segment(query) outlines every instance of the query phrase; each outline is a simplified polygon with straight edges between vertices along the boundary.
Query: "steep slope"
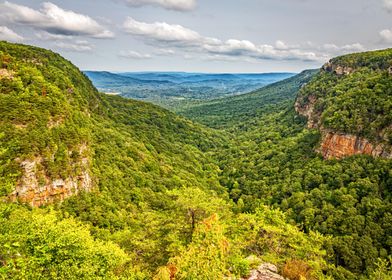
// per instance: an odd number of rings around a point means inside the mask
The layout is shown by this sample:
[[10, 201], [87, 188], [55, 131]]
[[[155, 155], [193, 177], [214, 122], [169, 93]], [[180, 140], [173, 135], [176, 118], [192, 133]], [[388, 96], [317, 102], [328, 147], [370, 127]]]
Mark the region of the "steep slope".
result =
[[63, 199], [82, 190], [89, 191], [95, 187], [106, 188], [105, 181], [111, 180], [111, 186], [127, 177], [127, 186], [149, 184], [158, 186], [174, 184], [178, 185], [187, 184], [197, 186], [205, 185], [207, 180], [214, 187], [214, 167], [205, 167], [204, 164], [211, 164], [204, 153], [219, 140], [220, 136], [193, 124], [161, 108], [148, 104], [99, 94], [86, 77], [70, 63], [52, 52], [36, 48], [10, 44], [2, 42], [0, 46], [1, 88], [0, 103], [2, 109], [0, 113], [1, 141], [1, 196], [8, 195], [13, 200], [19, 200], [37, 206]]
[[0, 108], [0, 133], [1, 145], [0, 162], [1, 184], [0, 196], [9, 195], [14, 200], [19, 200], [28, 202], [35, 206], [67, 197], [81, 190], [90, 190], [93, 186], [91, 176], [91, 140], [90, 117], [91, 109], [97, 106], [98, 98], [97, 92], [89, 81], [69, 62], [50, 52], [38, 48], [16, 45], [0, 42]]
[[392, 72], [392, 49], [370, 52], [348, 55], [336, 58], [325, 64], [318, 75], [305, 87], [300, 92], [295, 106], [297, 112], [308, 118], [308, 127], [321, 129], [322, 135], [320, 151], [325, 158], [340, 158], [356, 154], [366, 154], [388, 158], [392, 158]]

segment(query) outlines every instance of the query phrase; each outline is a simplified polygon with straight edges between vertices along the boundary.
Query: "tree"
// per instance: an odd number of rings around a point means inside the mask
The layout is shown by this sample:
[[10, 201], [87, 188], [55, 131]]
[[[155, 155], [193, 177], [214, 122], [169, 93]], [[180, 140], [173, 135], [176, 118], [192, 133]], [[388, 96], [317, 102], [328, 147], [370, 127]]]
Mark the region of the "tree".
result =
[[173, 279], [193, 280], [194, 279], [203, 280], [224, 279], [224, 276], [228, 274], [227, 263], [228, 265], [229, 243], [225, 236], [223, 227], [219, 221], [218, 215], [214, 214], [213, 215], [202, 221], [195, 229], [192, 242], [181, 250], [178, 256], [174, 257], [169, 261], [168, 270], [171, 271]]

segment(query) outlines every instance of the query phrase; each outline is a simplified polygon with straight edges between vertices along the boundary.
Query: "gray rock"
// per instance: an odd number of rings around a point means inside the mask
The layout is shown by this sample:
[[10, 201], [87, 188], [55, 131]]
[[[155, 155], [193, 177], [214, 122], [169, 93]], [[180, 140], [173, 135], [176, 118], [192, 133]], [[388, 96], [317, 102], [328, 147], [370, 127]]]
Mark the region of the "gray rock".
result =
[[286, 280], [285, 278], [278, 274], [278, 270], [276, 266], [272, 264], [268, 263], [263, 263], [256, 269], [252, 270], [249, 277], [242, 280]]

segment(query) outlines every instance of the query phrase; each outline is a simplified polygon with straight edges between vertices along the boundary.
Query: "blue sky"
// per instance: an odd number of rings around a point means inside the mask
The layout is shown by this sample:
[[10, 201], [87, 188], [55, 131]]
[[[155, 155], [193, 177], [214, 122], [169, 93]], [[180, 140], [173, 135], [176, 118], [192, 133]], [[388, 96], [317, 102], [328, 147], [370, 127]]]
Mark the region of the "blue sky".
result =
[[330, 58], [345, 53], [384, 48], [392, 45], [392, 0], [200, 0], [74, 0], [46, 2], [31, 0], [0, 1], [0, 40], [25, 43], [52, 49], [70, 60], [83, 70], [138, 71], [181, 71], [204, 72], [255, 72], [298, 71], [309, 68], [317, 68]]

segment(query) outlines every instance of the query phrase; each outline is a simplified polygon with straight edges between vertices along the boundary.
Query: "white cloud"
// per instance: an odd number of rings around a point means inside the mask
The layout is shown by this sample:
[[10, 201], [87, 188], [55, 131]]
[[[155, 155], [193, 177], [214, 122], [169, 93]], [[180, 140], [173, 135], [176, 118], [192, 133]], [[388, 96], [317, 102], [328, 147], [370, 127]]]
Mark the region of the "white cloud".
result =
[[93, 46], [88, 42], [87, 41], [79, 40], [80, 41], [70, 42], [55, 42], [54, 45], [59, 48], [65, 51], [78, 52], [89, 52], [93, 50]]
[[159, 6], [169, 10], [185, 11], [189, 11], [194, 9], [196, 6], [196, 0], [125, 0], [128, 5], [135, 7], [139, 7], [148, 5], [153, 6]]
[[26, 6], [11, 3], [7, 1], [0, 5], [0, 18], [9, 22], [31, 27], [39, 30], [43, 30], [51, 34], [63, 35], [88, 36], [95, 38], [111, 38], [115, 36], [111, 31], [106, 29], [92, 18], [86, 15], [76, 13], [72, 11], [63, 9], [50, 2], [43, 3], [40, 10], [35, 10]]
[[289, 49], [289, 46], [286, 45], [286, 43], [280, 40], [278, 40], [277, 42], [276, 40], [275, 47], [280, 50], [285, 50]]
[[163, 56], [168, 56], [175, 55], [176, 52], [175, 51], [171, 49], [167, 49], [161, 48], [162, 49], [157, 49], [155, 52], [155, 54]]
[[341, 46], [338, 46], [334, 44], [324, 44], [320, 49], [320, 50], [325, 51], [331, 54], [343, 54], [357, 52], [362, 52], [366, 50], [364, 46], [363, 46], [359, 43], [355, 43], [353, 44], [349, 44]]
[[274, 45], [263, 44], [259, 45], [247, 40], [230, 39], [225, 41], [215, 38], [203, 36], [195, 31], [179, 25], [160, 22], [149, 23], [138, 21], [128, 16], [123, 25], [124, 31], [132, 35], [142, 38], [147, 43], [159, 48], [176, 48], [188, 52], [193, 52], [205, 54], [222, 59], [222, 56], [231, 57], [241, 59], [247, 58], [254, 59], [289, 60], [318, 61], [322, 62], [330, 57], [324, 53], [311, 51], [298, 45], [289, 45], [279, 39]]
[[392, 43], [392, 29], [387, 29], [380, 31], [380, 33], [379, 34], [383, 42], [388, 43]]
[[285, 49], [281, 49], [284, 43], [280, 41], [282, 43], [278, 48], [274, 46], [266, 44], [262, 45], [256, 45], [251, 42], [246, 40], [242, 40], [230, 39], [218, 45], [203, 45], [203, 48], [212, 54], [219, 55], [223, 55], [237, 57], [244, 57], [256, 59], [273, 60], [291, 60], [314, 61], [322, 61], [326, 58], [315, 53], [310, 51], [306, 51], [296, 48], [291, 48], [285, 44]]
[[74, 36], [65, 35], [59, 34], [52, 34], [45, 31], [39, 31], [41, 32], [36, 32], [35, 35], [38, 39], [45, 41], [62, 40], [73, 40], [74, 38]]
[[120, 57], [128, 58], [133, 59], [149, 59], [153, 57], [149, 54], [143, 54], [135, 51], [129, 50], [127, 51], [121, 51], [119, 54]]
[[384, 0], [384, 7], [388, 12], [392, 12], [392, 0]]
[[44, 41], [52, 42], [52, 45], [59, 49], [70, 52], [89, 52], [93, 50], [94, 46], [89, 42], [85, 40], [76, 40], [74, 36], [63, 35], [59, 34], [52, 34], [45, 31], [41, 31], [41, 32], [34, 33], [36, 37], [41, 40]]
[[130, 17], [128, 17], [123, 25], [125, 31], [130, 34], [134, 35], [143, 36], [154, 40], [171, 42], [169, 41], [189, 42], [187, 43], [198, 42], [203, 38], [198, 33], [192, 30], [186, 28], [180, 25], [173, 25], [163, 22], [147, 23], [138, 21]]
[[5, 26], [0, 26], [0, 40], [3, 40], [13, 42], [20, 42], [24, 40], [24, 38], [16, 33], [12, 30]]

